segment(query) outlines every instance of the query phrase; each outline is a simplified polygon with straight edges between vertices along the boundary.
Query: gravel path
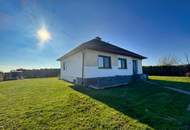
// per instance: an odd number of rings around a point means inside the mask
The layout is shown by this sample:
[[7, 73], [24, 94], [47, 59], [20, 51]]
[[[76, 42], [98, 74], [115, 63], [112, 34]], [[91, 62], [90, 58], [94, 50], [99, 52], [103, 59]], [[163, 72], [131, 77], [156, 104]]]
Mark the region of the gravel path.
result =
[[187, 91], [175, 88], [171, 87], [168, 87], [166, 86], [164, 87], [175, 91], [181, 93], [185, 94], [190, 95], [190, 91]]
[[[175, 88], [167, 86], [162, 86], [154, 82], [148, 81], [146, 81], [147, 83], [155, 85], [161, 87], [169, 89], [174, 91], [180, 93], [188, 95], [190, 95], [190, 91], [187, 91]], [[187, 111], [190, 112], [190, 103], [187, 108]]]
[[190, 111], [190, 103], [187, 108], [187, 111]]
[[165, 88], [175, 91], [181, 93], [188, 95], [190, 95], [190, 91], [186, 91], [181, 89], [174, 88], [169, 86], [162, 86], [154, 82], [149, 81], [145, 81], [150, 84], [151, 84]]

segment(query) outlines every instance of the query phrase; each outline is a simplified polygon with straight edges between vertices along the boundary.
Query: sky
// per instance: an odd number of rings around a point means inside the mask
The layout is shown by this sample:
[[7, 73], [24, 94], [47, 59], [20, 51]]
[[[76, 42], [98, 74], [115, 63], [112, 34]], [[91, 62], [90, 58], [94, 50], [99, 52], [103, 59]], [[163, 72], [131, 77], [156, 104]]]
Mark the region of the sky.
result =
[[190, 54], [190, 1], [186, 0], [76, 0], [74, 1], [68, 0], [0, 0], [0, 71], [7, 71], [18, 68], [34, 69], [35, 68], [59, 68], [59, 63], [55, 60], [73, 48], [84, 42], [92, 39], [99, 35], [103, 40], [137, 53], [149, 58], [143, 61], [143, 65], [157, 65], [159, 58], [169, 55], [174, 55], [181, 59], [184, 63], [184, 53]]

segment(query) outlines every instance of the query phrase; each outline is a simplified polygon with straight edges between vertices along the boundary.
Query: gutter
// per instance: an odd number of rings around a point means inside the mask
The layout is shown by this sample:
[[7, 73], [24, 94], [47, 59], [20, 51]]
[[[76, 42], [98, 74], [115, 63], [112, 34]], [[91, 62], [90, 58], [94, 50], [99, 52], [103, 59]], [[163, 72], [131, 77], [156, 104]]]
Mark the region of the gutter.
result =
[[84, 54], [85, 56], [84, 50], [82, 50], [82, 87], [84, 84]]

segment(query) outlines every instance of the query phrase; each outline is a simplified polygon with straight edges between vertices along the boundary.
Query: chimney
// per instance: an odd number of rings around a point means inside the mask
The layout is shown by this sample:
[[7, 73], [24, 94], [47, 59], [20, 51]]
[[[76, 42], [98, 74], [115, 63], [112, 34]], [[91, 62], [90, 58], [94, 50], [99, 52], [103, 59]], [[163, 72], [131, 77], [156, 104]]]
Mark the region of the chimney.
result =
[[101, 41], [101, 38], [97, 36], [95, 39]]

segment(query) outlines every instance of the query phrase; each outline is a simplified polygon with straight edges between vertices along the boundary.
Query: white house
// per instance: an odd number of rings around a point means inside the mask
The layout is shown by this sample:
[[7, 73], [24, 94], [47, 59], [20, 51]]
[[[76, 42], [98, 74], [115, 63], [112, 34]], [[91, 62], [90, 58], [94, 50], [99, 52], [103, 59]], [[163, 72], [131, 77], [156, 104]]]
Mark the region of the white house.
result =
[[133, 76], [138, 77], [138, 75], [142, 75], [142, 59], [145, 59], [146, 57], [116, 46], [106, 42], [102, 41], [101, 38], [97, 37], [96, 38], [86, 42], [77, 47], [58, 59], [59, 62], [60, 60], [61, 68], [60, 79], [61, 79], [75, 83], [95, 88], [103, 88], [116, 86], [126, 84], [131, 80]]

